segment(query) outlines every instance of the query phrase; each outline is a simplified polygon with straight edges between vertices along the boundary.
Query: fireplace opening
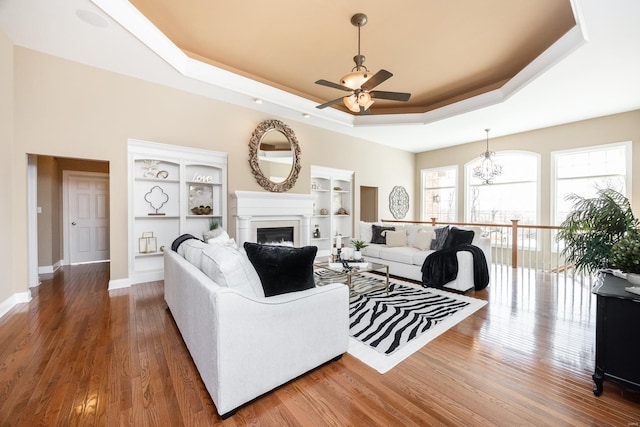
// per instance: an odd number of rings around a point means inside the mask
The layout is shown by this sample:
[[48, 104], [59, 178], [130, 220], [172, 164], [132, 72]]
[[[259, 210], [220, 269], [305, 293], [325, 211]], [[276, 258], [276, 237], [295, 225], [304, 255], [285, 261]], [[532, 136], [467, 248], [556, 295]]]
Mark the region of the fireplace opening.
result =
[[286, 245], [293, 246], [294, 240], [294, 227], [293, 226], [289, 227], [269, 227], [257, 228], [257, 243], [262, 244], [269, 244]]

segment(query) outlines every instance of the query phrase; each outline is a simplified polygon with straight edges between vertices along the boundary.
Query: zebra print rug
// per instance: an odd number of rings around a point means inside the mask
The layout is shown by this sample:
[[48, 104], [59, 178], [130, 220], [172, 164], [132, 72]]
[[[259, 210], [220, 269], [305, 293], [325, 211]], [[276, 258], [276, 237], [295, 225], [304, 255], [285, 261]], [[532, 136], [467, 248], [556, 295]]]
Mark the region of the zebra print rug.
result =
[[350, 342], [348, 352], [365, 363], [382, 373], [386, 372], [429, 342], [485, 305], [486, 301], [432, 288], [424, 288], [419, 285], [391, 278], [389, 295], [384, 288], [384, 279], [370, 273], [366, 273], [353, 278], [351, 285], [370, 290], [350, 297]]

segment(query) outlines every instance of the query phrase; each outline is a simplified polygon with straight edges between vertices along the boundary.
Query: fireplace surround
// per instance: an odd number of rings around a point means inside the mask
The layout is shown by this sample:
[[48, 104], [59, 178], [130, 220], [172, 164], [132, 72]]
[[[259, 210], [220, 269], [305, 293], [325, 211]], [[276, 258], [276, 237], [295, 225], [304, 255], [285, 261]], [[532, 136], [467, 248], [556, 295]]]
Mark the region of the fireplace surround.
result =
[[293, 227], [293, 246], [309, 246], [312, 231], [310, 223], [313, 212], [313, 196], [309, 194], [278, 193], [243, 191], [237, 190], [231, 194], [231, 213], [235, 219], [236, 239], [239, 245], [249, 242], [258, 243], [257, 234], [258, 228]]

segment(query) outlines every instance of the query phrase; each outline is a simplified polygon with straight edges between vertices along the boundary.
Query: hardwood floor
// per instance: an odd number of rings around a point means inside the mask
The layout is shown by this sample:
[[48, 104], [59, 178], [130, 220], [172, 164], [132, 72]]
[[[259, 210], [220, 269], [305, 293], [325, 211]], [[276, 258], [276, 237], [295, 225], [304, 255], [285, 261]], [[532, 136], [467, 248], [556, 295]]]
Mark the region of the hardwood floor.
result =
[[383, 376], [347, 354], [340, 360], [321, 367], [242, 407], [234, 417], [220, 421], [164, 302], [162, 281], [107, 292], [108, 263], [64, 267], [34, 290], [32, 302], [16, 306], [0, 320], [0, 426], [35, 426], [39, 425], [160, 426], [254, 425], [261, 426], [304, 425], [407, 426], [461, 425], [640, 426], [640, 397], [606, 381], [602, 397], [593, 396], [591, 379], [594, 363], [595, 299], [591, 298], [590, 284], [583, 285], [554, 276], [504, 270], [493, 271], [490, 288], [469, 295], [488, 300], [487, 306], [451, 329]]

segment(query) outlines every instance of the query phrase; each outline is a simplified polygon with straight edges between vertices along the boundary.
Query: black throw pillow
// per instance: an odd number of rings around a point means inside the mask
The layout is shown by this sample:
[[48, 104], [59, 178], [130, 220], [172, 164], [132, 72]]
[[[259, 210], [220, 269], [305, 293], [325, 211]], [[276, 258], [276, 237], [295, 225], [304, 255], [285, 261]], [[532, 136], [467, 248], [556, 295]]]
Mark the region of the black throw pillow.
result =
[[317, 251], [317, 246], [307, 246], [298, 248], [285, 246], [266, 245], [248, 242], [244, 242], [244, 248], [261, 281], [265, 296], [266, 297], [309, 289], [315, 287], [313, 265]]
[[431, 242], [430, 249], [433, 250], [439, 250], [443, 249], [449, 232], [449, 225], [444, 227], [440, 227], [435, 229], [435, 236]]
[[183, 234], [177, 238], [172, 242], [171, 249], [176, 252], [178, 252], [177, 251], [179, 247], [184, 241], [192, 239], [200, 240], [190, 234]]
[[389, 227], [374, 225], [372, 225], [372, 238], [371, 243], [378, 244], [386, 244], [386, 237], [384, 233], [383, 235], [383, 231], [389, 230], [390, 231], [395, 231], [395, 227], [393, 226]]
[[475, 234], [473, 230], [464, 230], [453, 227], [449, 230], [444, 246], [444, 249], [458, 246], [462, 244], [471, 244], [473, 240]]

